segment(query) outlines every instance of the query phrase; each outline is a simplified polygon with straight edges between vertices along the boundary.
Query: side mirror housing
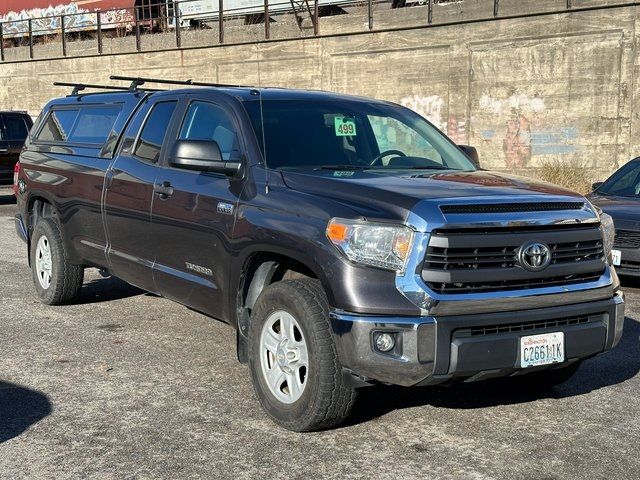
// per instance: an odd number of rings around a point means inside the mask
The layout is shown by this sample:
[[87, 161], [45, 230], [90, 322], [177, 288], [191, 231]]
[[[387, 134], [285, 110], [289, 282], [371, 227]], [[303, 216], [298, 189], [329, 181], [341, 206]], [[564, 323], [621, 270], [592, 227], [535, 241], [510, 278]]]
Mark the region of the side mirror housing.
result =
[[604, 182], [596, 182], [592, 184], [592, 191], [594, 191], [594, 192], [602, 186]]
[[480, 168], [480, 161], [479, 154], [476, 148], [472, 146], [466, 145], [458, 145], [458, 146], [469, 158], [477, 168]]
[[229, 176], [234, 176], [239, 173], [241, 166], [241, 162], [237, 161], [227, 161], [223, 160], [220, 148], [217, 142], [212, 140], [177, 140], [174, 145], [170, 158], [170, 162], [172, 166], [179, 168], [204, 172], [219, 173]]

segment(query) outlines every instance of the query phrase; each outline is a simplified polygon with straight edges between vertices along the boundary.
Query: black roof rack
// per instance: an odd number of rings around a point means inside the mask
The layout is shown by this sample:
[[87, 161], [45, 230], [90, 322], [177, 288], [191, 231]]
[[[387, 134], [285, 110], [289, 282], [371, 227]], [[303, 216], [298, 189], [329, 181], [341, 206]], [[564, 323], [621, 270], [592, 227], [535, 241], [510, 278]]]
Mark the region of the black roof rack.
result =
[[191, 80], [174, 80], [138, 77], [121, 76], [113, 75], [109, 77], [111, 80], [130, 81], [131, 83], [129, 90], [135, 90], [140, 86], [146, 83], [152, 83], [176, 85], [200, 86], [207, 87], [230, 88], [251, 88], [248, 86], [227, 84], [199, 82]]
[[[124, 91], [129, 91], [130, 89], [126, 87], [120, 86], [106, 85], [86, 84], [82, 83], [62, 82], [54, 82], [53, 85], [58, 86], [73, 87], [71, 95], [74, 96], [79, 94], [79, 92], [84, 90], [88, 88], [95, 89], [111, 90]], [[161, 91], [156, 89], [149, 89], [145, 88], [144, 90], [153, 91]]]

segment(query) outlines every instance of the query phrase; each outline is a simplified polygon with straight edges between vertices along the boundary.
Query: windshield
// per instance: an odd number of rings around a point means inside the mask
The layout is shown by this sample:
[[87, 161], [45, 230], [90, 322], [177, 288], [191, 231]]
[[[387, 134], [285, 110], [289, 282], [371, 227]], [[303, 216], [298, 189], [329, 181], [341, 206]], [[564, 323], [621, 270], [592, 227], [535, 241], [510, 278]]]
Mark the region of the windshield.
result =
[[[361, 101], [309, 100], [263, 100], [261, 116], [259, 100], [244, 102], [269, 168], [281, 169], [377, 169], [476, 170], [472, 162], [450, 141], [438, 130], [417, 114], [402, 107]], [[262, 136], [262, 118], [264, 122], [264, 143]]]
[[597, 193], [624, 196], [636, 197], [640, 196], [640, 162], [634, 162], [626, 165], [617, 172], [605, 182], [603, 184], [597, 191]]

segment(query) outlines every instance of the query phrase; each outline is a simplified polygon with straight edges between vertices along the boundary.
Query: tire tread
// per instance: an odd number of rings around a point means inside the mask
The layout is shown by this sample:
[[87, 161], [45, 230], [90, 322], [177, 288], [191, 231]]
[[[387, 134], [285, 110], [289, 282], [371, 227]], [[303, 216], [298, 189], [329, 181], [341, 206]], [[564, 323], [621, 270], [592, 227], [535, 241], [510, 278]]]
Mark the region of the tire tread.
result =
[[70, 262], [62, 240], [62, 236], [59, 228], [56, 222], [52, 218], [47, 217], [39, 219], [34, 228], [34, 233], [32, 239], [32, 250], [31, 255], [33, 256], [36, 248], [40, 229], [47, 236], [52, 254], [53, 274], [52, 282], [50, 286], [51, 290], [42, 290], [35, 275], [35, 262], [32, 257], [32, 268], [34, 272], [34, 281], [40, 298], [42, 302], [51, 305], [63, 305], [71, 303], [77, 296], [82, 286], [84, 277], [84, 267], [80, 265], [75, 265]]
[[317, 361], [320, 366], [319, 370], [323, 372], [318, 382], [318, 390], [315, 394], [315, 400], [304, 418], [293, 418], [284, 420], [273, 416], [269, 411], [257, 388], [256, 391], [264, 408], [275, 421], [288, 429], [300, 432], [323, 430], [331, 428], [343, 422], [349, 415], [354, 405], [357, 395], [357, 391], [344, 385], [341, 366], [336, 349], [329, 320], [329, 308], [325, 293], [319, 281], [314, 279], [282, 280], [269, 286], [259, 296], [254, 312], [257, 319], [267, 312], [270, 305], [270, 297], [277, 294], [281, 291], [290, 293], [294, 291], [311, 321], [311, 331], [306, 334], [311, 337], [308, 341], [315, 342], [317, 353]]

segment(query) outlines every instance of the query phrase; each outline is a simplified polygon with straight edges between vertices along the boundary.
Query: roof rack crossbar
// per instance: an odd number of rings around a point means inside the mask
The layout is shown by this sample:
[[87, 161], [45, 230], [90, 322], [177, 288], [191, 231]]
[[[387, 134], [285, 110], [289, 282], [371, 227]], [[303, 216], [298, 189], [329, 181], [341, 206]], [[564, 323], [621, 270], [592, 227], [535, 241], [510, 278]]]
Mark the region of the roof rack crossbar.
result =
[[97, 85], [93, 84], [88, 84], [65, 82], [54, 82], [53, 85], [56, 86], [73, 87], [72, 96], [78, 95], [79, 92], [84, 90], [88, 88], [98, 89], [113, 90], [127, 90], [126, 88], [118, 86]]
[[216, 83], [196, 82], [190, 79], [188, 80], [177, 80], [163, 79], [139, 77], [134, 77], [113, 75], [109, 77], [112, 80], [127, 81], [131, 82], [130, 89], [135, 89], [146, 83], [152, 83], [176, 85], [200, 86], [209, 87], [215, 87], [222, 88], [226, 87], [230, 88], [239, 87], [246, 87], [248, 86]]
[[[54, 82], [53, 85], [56, 86], [73, 87], [71, 95], [74, 96], [78, 95], [80, 91], [82, 91], [88, 88], [94, 89], [111, 90], [123, 91], [127, 91], [130, 89], [122, 86], [104, 85], [90, 84], [67, 82]], [[146, 90], [155, 91], [159, 90], [153, 89], [144, 89]]]

